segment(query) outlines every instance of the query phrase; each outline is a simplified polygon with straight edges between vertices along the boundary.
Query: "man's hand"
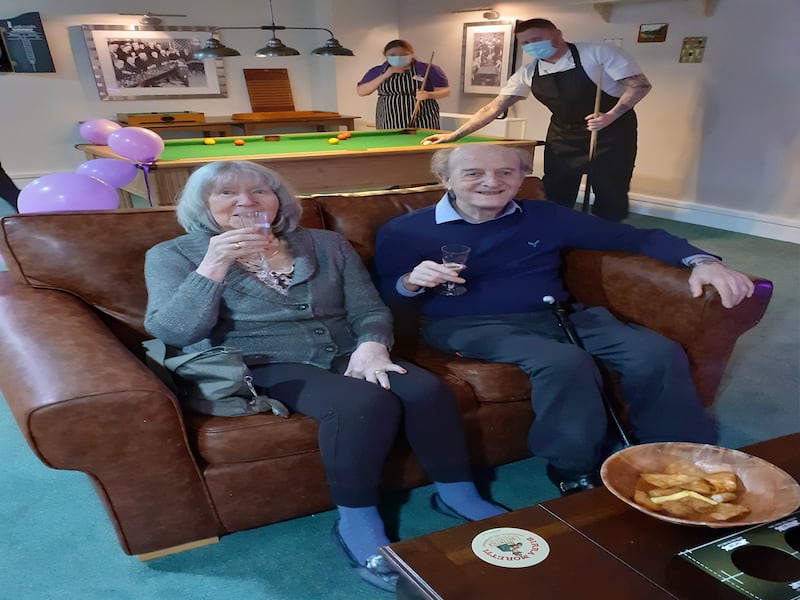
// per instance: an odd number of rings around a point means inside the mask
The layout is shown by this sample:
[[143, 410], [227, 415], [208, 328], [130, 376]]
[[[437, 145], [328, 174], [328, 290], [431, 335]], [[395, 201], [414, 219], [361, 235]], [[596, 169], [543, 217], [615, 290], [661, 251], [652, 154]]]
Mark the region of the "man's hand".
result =
[[425, 137], [421, 142], [422, 145], [435, 144], [444, 143], [448, 143], [454, 141], [458, 139], [454, 133], [443, 133], [441, 134], [437, 134]]
[[727, 267], [721, 263], [708, 263], [694, 267], [689, 278], [689, 284], [692, 296], [696, 298], [701, 296], [703, 292], [703, 285], [708, 284], [712, 285], [720, 295], [722, 304], [726, 308], [733, 308], [743, 300], [752, 296], [754, 292], [754, 283], [744, 274]]
[[601, 112], [596, 115], [592, 114], [586, 116], [585, 119], [587, 123], [587, 129], [590, 131], [598, 131], [603, 129], [615, 121], [617, 117], [609, 113], [603, 113]]
[[406, 370], [402, 367], [392, 362], [388, 350], [384, 345], [377, 342], [362, 342], [351, 355], [347, 368], [344, 373], [345, 376], [361, 379], [377, 384], [386, 389], [390, 389], [389, 380], [387, 375], [389, 371], [405, 374]]
[[459, 272], [465, 268], [465, 265], [461, 265], [459, 269], [447, 267], [443, 264], [428, 260], [426, 260], [417, 265], [412, 271], [403, 277], [402, 281], [405, 288], [413, 292], [419, 291], [420, 287], [432, 288], [446, 282], [452, 282], [460, 284], [465, 283], [465, 279], [459, 276]]

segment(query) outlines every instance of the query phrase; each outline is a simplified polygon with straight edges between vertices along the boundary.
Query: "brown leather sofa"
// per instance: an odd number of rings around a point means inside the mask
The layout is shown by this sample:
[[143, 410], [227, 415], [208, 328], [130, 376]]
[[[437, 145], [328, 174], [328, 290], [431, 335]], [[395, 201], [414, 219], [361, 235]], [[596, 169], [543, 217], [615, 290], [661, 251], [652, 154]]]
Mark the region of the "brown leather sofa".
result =
[[[47, 467], [86, 472], [105, 505], [124, 552], [146, 558], [214, 541], [221, 535], [329, 509], [331, 504], [317, 447], [315, 422], [297, 414], [286, 420], [269, 415], [224, 419], [182, 412], [175, 397], [143, 363], [140, 342], [148, 337], [142, 326], [146, 295], [142, 272], [144, 252], [159, 241], [182, 234], [171, 208], [8, 216], [2, 220], [0, 247], [9, 271], [0, 275], [0, 388], [31, 448]], [[606, 305], [618, 316], [650, 327], [680, 342], [687, 350], [703, 401], [710, 405], [737, 337], [760, 321], [773, 289], [769, 281], [757, 280], [756, 295], [731, 311], [722, 308], [717, 294], [709, 289], [699, 300], [689, 297], [685, 269], [672, 268], [646, 258], [615, 253], [572, 251], [565, 255], [564, 275], [574, 296], [585, 303]], [[527, 457], [526, 432], [532, 419], [527, 378], [514, 366], [482, 363], [445, 355], [422, 345], [414, 336], [399, 351], [443, 377], [455, 392], [462, 409], [475, 463], [495, 465]], [[372, 255], [374, 230], [389, 218], [437, 201], [442, 189], [435, 188], [306, 198], [303, 225], [343, 232], [366, 261]], [[410, 487], [424, 483], [426, 478], [401, 439], [385, 469], [386, 486]], [[541, 198], [539, 180], [529, 179], [522, 197]]]

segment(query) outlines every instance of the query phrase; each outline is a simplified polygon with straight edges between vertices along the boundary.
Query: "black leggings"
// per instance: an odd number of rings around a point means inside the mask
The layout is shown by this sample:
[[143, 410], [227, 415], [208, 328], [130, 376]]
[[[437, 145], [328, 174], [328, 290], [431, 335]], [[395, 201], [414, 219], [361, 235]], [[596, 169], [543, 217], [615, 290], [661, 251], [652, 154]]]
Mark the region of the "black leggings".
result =
[[385, 460], [396, 439], [401, 423], [415, 456], [433, 480], [443, 482], [470, 481], [472, 477], [461, 416], [451, 391], [438, 377], [410, 363], [394, 361], [408, 370], [406, 374], [388, 372], [391, 390], [385, 390], [378, 385], [306, 364], [288, 363], [252, 367], [254, 382], [296, 412], [312, 417], [319, 422], [319, 446], [333, 500], [338, 505], [356, 507], [377, 505], [381, 475]]

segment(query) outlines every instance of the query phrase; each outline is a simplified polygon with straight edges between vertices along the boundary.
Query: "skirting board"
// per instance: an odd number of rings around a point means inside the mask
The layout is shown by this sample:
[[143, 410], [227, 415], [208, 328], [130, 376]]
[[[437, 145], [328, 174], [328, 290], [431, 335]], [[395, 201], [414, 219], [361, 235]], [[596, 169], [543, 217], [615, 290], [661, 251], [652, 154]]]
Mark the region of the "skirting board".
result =
[[[700, 225], [760, 237], [800, 244], [800, 220], [759, 214], [754, 212], [728, 209], [714, 206], [698, 204], [669, 199], [630, 194], [630, 211], [633, 213]], [[582, 189], [578, 197], [578, 205], [583, 197]]]

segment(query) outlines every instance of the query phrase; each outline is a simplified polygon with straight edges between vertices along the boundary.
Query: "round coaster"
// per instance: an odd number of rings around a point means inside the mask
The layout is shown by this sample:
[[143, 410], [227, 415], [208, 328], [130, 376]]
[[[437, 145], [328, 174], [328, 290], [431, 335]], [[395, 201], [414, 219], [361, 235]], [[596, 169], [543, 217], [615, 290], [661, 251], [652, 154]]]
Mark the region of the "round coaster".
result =
[[487, 563], [508, 568], [519, 568], [531, 566], [542, 562], [549, 554], [549, 546], [545, 539], [534, 533], [523, 529], [504, 527], [483, 531], [473, 539], [471, 547], [476, 556]]

